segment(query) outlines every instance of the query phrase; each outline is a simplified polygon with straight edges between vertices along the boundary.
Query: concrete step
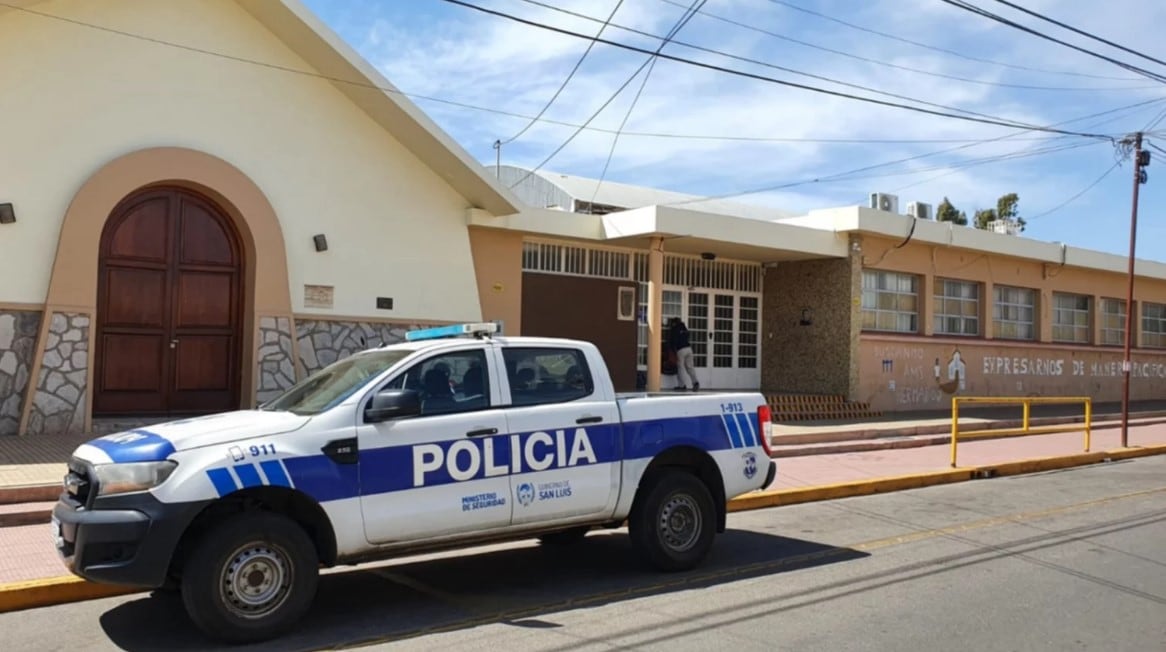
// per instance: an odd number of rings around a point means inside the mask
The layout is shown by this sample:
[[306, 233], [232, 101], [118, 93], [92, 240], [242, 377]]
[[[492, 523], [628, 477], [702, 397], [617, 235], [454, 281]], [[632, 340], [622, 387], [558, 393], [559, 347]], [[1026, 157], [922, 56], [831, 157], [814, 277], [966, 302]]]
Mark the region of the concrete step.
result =
[[29, 525], [46, 524], [50, 521], [50, 516], [53, 508], [56, 503], [52, 502], [31, 502], [0, 505], [0, 527], [16, 527]]

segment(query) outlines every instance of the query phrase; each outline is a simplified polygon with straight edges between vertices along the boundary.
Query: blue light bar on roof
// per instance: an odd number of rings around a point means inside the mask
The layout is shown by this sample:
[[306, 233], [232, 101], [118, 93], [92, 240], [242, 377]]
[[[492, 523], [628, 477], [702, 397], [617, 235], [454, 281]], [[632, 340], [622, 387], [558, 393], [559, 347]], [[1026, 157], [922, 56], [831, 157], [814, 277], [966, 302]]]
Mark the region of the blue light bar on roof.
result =
[[406, 333], [406, 341], [418, 341], [436, 339], [441, 339], [465, 336], [478, 337], [493, 334], [499, 330], [496, 323], [483, 322], [451, 325], [410, 331]]

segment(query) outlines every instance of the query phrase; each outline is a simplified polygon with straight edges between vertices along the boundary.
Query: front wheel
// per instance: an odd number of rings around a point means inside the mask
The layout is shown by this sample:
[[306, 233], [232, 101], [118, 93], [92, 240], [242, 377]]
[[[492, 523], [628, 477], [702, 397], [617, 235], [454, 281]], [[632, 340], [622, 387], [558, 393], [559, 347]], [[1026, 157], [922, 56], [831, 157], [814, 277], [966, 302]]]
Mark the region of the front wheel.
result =
[[279, 514], [263, 512], [235, 516], [212, 529], [198, 542], [186, 565], [181, 588], [185, 608], [192, 621], [208, 635], [232, 643], [258, 642], [279, 636], [290, 630], [309, 609], [316, 593], [319, 563], [313, 542], [296, 522]]
[[660, 570], [669, 571], [689, 570], [700, 564], [711, 549], [716, 529], [716, 512], [711, 494], [706, 486], [695, 475], [679, 470], [664, 470], [652, 483], [640, 489], [646, 492], [638, 501], [629, 518], [629, 533], [633, 547], [642, 558]]

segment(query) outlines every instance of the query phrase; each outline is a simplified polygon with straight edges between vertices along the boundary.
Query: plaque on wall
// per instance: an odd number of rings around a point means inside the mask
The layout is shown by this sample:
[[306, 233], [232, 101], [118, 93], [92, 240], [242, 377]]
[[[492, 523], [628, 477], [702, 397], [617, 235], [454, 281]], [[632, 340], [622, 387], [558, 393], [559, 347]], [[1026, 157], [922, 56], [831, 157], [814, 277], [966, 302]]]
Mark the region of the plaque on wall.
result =
[[323, 285], [306, 285], [304, 287], [304, 306], [307, 308], [322, 308], [329, 309], [333, 308], [333, 303], [334, 287]]

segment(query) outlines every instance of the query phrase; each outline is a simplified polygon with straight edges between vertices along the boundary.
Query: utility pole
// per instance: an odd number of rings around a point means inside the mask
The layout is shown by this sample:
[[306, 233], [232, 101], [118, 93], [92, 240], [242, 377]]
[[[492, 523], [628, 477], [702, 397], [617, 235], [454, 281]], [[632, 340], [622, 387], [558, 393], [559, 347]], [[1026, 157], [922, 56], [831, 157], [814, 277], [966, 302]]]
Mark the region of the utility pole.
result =
[[1132, 369], [1131, 351], [1133, 334], [1132, 326], [1139, 312], [1134, 305], [1135, 261], [1139, 189], [1141, 184], [1146, 183], [1148, 176], [1144, 169], [1150, 163], [1150, 152], [1142, 150], [1143, 132], [1137, 132], [1134, 136], [1134, 171], [1128, 266], [1126, 317], [1124, 333], [1123, 386], [1121, 429], [1121, 447], [1128, 447], [1128, 427], [1130, 384]]

